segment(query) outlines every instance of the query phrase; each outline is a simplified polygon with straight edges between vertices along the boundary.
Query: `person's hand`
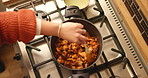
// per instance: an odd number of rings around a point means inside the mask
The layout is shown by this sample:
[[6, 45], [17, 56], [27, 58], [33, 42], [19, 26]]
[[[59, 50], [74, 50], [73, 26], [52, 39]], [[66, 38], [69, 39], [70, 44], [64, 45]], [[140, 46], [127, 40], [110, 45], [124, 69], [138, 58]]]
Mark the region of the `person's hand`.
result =
[[81, 43], [85, 43], [86, 39], [87, 38], [83, 35], [81, 35], [86, 33], [86, 30], [82, 28], [85, 27], [81, 24], [79, 23], [65, 22], [67, 23], [62, 23], [62, 25], [59, 34], [60, 32], [59, 36], [60, 38], [65, 39], [71, 42], [75, 42], [80, 44]]

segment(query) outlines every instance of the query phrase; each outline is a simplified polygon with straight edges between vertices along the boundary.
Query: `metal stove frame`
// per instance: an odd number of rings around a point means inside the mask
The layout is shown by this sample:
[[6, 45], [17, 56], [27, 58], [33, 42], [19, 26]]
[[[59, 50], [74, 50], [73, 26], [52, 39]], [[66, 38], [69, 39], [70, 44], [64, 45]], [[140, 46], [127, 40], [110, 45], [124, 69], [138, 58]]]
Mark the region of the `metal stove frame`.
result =
[[[82, 13], [85, 19], [92, 22], [93, 23], [100, 22], [101, 20], [100, 28], [102, 27], [103, 23], [106, 23], [108, 29], [111, 34], [103, 38], [103, 40], [108, 40], [106, 39], [112, 38], [117, 46], [118, 49], [114, 49], [114, 48], [111, 49], [112, 51], [120, 54], [121, 56], [117, 58], [113, 59], [109, 61], [108, 60], [103, 50], [102, 55], [104, 59], [106, 63], [99, 65], [94, 64], [94, 66], [86, 70], [85, 71], [85, 72], [89, 72], [89, 74], [92, 74], [97, 73], [98, 77], [101, 78], [102, 78], [101, 74], [98, 72], [104, 70], [104, 69], [108, 69], [110, 71], [111, 77], [109, 78], [114, 78], [119, 77], [113, 72], [112, 67], [113, 66], [122, 62], [124, 63], [123, 69], [126, 67], [124, 66], [128, 66], [133, 75], [133, 78], [138, 78], [138, 77], [130, 61], [127, 57], [126, 53], [125, 53], [123, 48], [119, 41], [115, 31], [112, 29], [115, 29], [111, 27], [110, 22], [106, 16], [105, 13], [101, 7], [98, 0], [95, 0], [97, 8], [95, 8], [93, 9], [101, 13], [100, 14], [100, 15], [93, 17], [88, 19], [83, 10], [82, 9]], [[31, 64], [32, 67], [35, 74], [36, 78], [41, 78], [40, 74], [38, 70], [38, 66], [39, 67], [45, 64], [53, 61], [55, 64], [59, 74], [61, 78], [64, 78], [61, 71], [59, 66], [57, 62], [53, 59], [49, 59], [40, 63], [36, 64], [35, 64], [31, 51], [33, 49], [39, 51], [40, 51], [40, 49], [33, 46], [34, 45], [45, 40], [49, 48], [50, 46], [50, 36], [43, 36], [43, 37], [36, 39], [26, 44], [26, 50], [30, 60]], [[114, 11], [111, 7], [111, 5], [109, 1], [107, 0], [105, 0], [107, 6], [113, 17], [117, 25], [121, 31], [121, 32], [126, 38], [126, 34], [124, 33], [119, 20], [114, 12]], [[52, 14], [58, 12], [62, 21], [64, 21], [64, 17], [62, 15], [61, 11], [65, 9], [66, 7], [59, 8], [56, 1], [54, 0], [54, 2], [56, 6], [57, 10], [55, 10], [42, 16], [43, 19]], [[35, 5], [33, 5], [37, 3], [42, 1], [32, 1], [28, 3], [17, 7], [14, 10], [16, 11], [23, 8], [27, 7], [32, 6], [35, 12], [36, 12]], [[127, 43], [132, 50], [132, 46], [129, 42], [127, 37], [126, 39]], [[139, 63], [140, 69], [143, 69], [143, 65], [142, 67]], [[50, 74], [49, 74], [47, 78], [50, 78]], [[136, 60], [140, 60], [137, 58], [136, 56]], [[27, 77], [23, 77], [25, 78], [29, 78], [29, 76]], [[133, 52], [132, 52], [132, 53], [136, 54]], [[45, 1], [44, 4], [46, 3]]]

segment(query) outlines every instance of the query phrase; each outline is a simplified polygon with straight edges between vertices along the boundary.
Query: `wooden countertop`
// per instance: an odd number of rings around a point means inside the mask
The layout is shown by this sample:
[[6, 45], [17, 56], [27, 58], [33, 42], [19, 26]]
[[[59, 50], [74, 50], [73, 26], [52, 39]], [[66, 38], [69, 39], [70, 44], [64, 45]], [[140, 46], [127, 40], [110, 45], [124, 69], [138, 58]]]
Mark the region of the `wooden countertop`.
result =
[[[116, 6], [118, 11], [127, 27], [127, 28], [129, 31], [129, 32], [131, 35], [138, 48], [144, 59], [147, 65], [148, 65], [148, 46], [145, 41], [143, 37], [142, 37], [140, 32], [133, 19], [125, 5], [123, 1], [124, 0], [112, 0], [115, 5]], [[148, 4], [148, 0], [136, 0], [140, 8], [146, 17], [147, 21], [148, 19], [148, 14], [147, 16], [148, 12], [148, 8], [147, 6]]]

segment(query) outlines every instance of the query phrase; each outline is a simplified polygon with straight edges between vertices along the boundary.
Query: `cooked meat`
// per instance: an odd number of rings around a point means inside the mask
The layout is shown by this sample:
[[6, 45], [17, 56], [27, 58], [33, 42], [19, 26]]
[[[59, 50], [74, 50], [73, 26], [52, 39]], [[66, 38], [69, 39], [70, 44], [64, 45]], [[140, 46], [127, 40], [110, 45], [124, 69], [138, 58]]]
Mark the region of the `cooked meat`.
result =
[[[68, 42], [67, 40], [59, 39], [56, 45], [56, 50], [55, 54], [54, 54], [58, 62], [62, 64], [67, 67], [74, 69], [82, 69], [87, 67], [91, 64], [94, 62], [91, 63], [88, 63], [87, 58], [86, 60], [86, 55], [85, 48], [83, 44], [79, 44]], [[87, 37], [86, 45], [88, 46], [89, 51], [91, 51], [91, 54], [94, 55], [94, 58], [97, 59], [98, 52], [97, 52], [99, 48], [98, 37], [90, 37], [88, 33], [84, 35]]]

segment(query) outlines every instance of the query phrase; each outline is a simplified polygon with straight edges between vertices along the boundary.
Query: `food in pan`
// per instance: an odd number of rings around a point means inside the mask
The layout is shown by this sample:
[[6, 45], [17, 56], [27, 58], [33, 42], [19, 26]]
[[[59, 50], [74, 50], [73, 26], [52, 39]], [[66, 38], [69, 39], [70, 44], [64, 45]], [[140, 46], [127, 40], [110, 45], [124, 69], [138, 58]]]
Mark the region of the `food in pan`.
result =
[[[90, 64], [87, 60], [85, 49], [84, 44], [79, 44], [68, 42], [67, 40], [59, 39], [57, 43], [56, 44], [56, 51], [54, 55], [58, 62], [65, 66], [69, 68], [76, 69], [82, 69], [87, 67], [95, 61], [95, 60], [91, 63]], [[87, 45], [89, 50], [94, 57], [92, 58], [97, 59], [98, 53], [98, 51], [99, 47], [98, 49], [99, 44], [98, 41], [98, 37], [90, 37], [90, 36], [88, 33], [84, 35], [87, 37], [86, 45]]]

